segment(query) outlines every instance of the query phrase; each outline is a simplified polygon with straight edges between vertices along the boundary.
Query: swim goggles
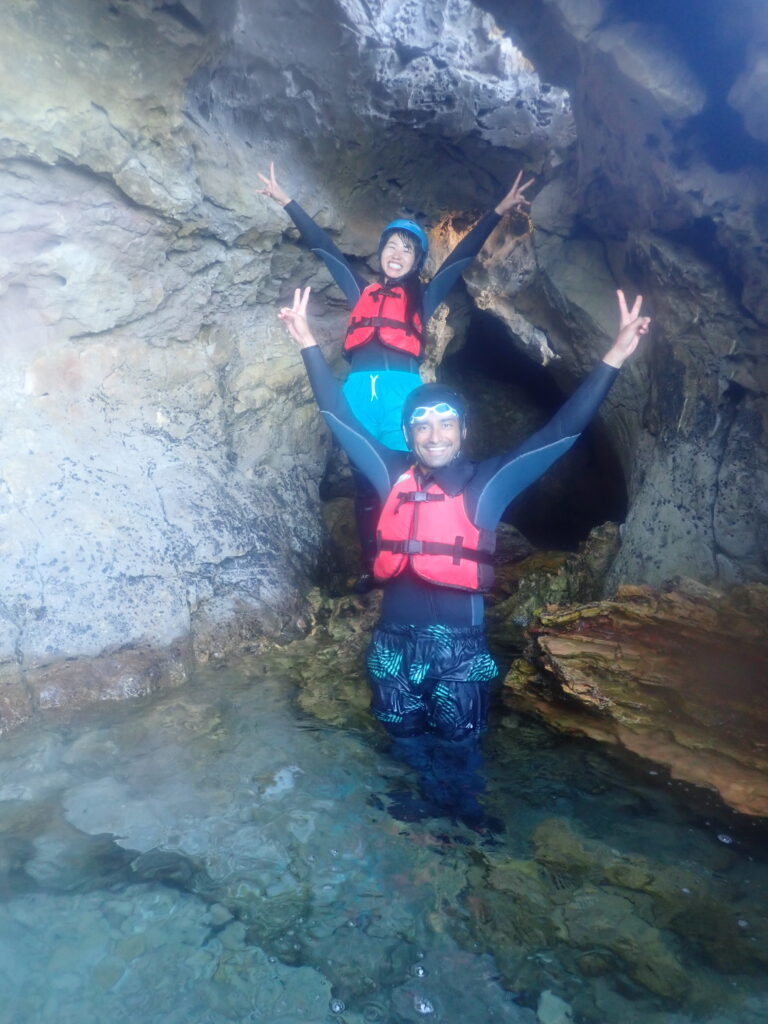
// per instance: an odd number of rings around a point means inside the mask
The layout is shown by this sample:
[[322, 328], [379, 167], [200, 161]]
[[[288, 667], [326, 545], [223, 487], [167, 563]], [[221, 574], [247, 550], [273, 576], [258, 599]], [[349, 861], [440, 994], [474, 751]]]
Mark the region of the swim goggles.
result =
[[409, 424], [413, 424], [426, 418], [429, 413], [433, 412], [441, 416], [452, 416], [460, 420], [460, 415], [453, 406], [445, 402], [441, 402], [431, 406], [420, 406], [415, 408], [411, 414]]

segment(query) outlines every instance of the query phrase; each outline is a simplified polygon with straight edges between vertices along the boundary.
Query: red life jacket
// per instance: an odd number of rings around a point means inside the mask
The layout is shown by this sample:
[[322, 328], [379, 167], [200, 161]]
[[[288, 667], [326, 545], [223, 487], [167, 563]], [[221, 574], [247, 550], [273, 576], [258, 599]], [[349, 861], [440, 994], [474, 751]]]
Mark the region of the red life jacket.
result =
[[463, 494], [449, 496], [433, 481], [420, 491], [413, 466], [397, 480], [383, 506], [377, 529], [377, 554], [374, 565], [374, 576], [381, 580], [392, 579], [404, 571], [407, 565], [422, 579], [444, 586], [473, 591], [488, 590], [493, 582], [492, 555], [495, 548], [495, 532], [480, 529], [471, 522], [466, 512]]
[[418, 358], [421, 354], [422, 342], [422, 327], [420, 315], [415, 312], [411, 323], [407, 317], [407, 296], [403, 286], [371, 284], [366, 287], [351, 313], [348, 325], [344, 346], [346, 353], [375, 339], [389, 347]]

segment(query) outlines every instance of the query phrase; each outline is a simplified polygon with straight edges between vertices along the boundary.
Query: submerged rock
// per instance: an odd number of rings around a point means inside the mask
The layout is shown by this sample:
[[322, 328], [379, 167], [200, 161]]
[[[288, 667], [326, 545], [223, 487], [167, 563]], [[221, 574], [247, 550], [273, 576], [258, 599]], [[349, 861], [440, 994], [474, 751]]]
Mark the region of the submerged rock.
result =
[[[681, 941], [704, 952], [709, 960], [721, 969], [762, 972], [768, 964], [768, 919], [752, 899], [744, 895], [738, 882], [734, 884], [697, 866], [669, 865], [640, 855], [623, 853], [605, 843], [579, 835], [568, 822], [561, 819], [546, 819], [538, 825], [533, 834], [536, 861], [545, 868], [557, 886], [564, 889], [573, 884], [595, 891], [607, 889], [635, 903], [635, 912], [655, 927], [678, 935]], [[743, 915], [751, 920], [749, 938], [739, 923], [741, 905]], [[648, 987], [658, 992], [658, 977], [655, 983], [648, 982]], [[593, 931], [593, 946], [601, 946]]]
[[743, 814], [768, 816], [768, 753], [765, 742], [768, 714], [763, 693], [768, 671], [768, 586], [757, 584], [735, 588], [727, 593], [682, 580], [665, 592], [642, 586], [620, 586], [615, 599], [539, 612], [526, 661], [515, 663], [505, 681], [505, 697], [513, 706], [537, 713], [557, 728], [610, 743], [668, 767], [673, 777], [716, 790], [726, 803]]
[[[527, 861], [492, 851], [468, 873], [467, 905], [467, 941], [492, 950], [506, 983], [515, 990], [541, 988], [546, 978], [551, 985], [557, 977], [553, 965], [557, 964], [563, 991], [577, 993], [571, 1004], [579, 1019], [600, 1020], [581, 985], [574, 987], [573, 978], [590, 979], [589, 989], [597, 993], [602, 978], [615, 990], [660, 996], [677, 1006], [708, 1010], [730, 998], [727, 983], [702, 965], [759, 977], [764, 973], [768, 955], [768, 919], [763, 912], [764, 894], [757, 890], [746, 895], [737, 870], [732, 878], [700, 863], [672, 864], [617, 849], [605, 843], [579, 834], [566, 819], [548, 818], [533, 828], [533, 858]], [[568, 1005], [559, 1000], [550, 1007], [554, 1019], [568, 1020]], [[751, 935], [737, 922], [748, 919]]]

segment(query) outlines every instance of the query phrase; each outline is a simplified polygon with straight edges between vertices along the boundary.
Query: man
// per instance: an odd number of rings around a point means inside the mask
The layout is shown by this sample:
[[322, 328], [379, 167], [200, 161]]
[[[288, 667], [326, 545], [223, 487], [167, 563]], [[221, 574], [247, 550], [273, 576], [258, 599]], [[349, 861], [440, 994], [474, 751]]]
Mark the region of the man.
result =
[[[420, 759], [423, 747], [409, 742], [426, 734], [436, 737], [443, 758], [470, 765], [487, 721], [489, 686], [498, 671], [487, 647], [483, 626], [483, 592], [491, 586], [495, 530], [507, 505], [569, 449], [597, 411], [624, 361], [633, 353], [651, 321], [640, 315], [642, 296], [628, 309], [623, 291], [617, 291], [621, 326], [611, 349], [547, 425], [507, 453], [475, 464], [462, 453], [467, 431], [467, 405], [459, 395], [439, 383], [422, 385], [408, 395], [402, 410], [402, 429], [409, 452], [396, 452], [377, 441], [354, 416], [311, 333], [306, 318], [309, 289], [295, 291], [293, 308], [283, 307], [279, 316], [300, 348], [320, 412], [347, 454], [376, 490], [382, 503], [374, 571], [384, 590], [380, 619], [374, 630], [367, 660], [372, 690], [372, 712], [394, 739]], [[476, 806], [472, 792], [468, 794], [469, 805]]]
[[[396, 450], [406, 451], [399, 422], [404, 398], [420, 384], [419, 365], [423, 358], [423, 328], [506, 213], [521, 214], [528, 221], [524, 208], [531, 203], [523, 195], [535, 179], [522, 183], [522, 170], [506, 195], [474, 226], [447, 257], [426, 285], [419, 277], [428, 252], [428, 238], [421, 226], [411, 220], [397, 219], [384, 226], [377, 249], [381, 273], [379, 282], [371, 283], [355, 271], [327, 233], [278, 185], [273, 162], [268, 175], [258, 175], [265, 187], [258, 191], [283, 207], [299, 229], [303, 243], [323, 260], [348, 302], [351, 312], [343, 350], [351, 368], [342, 390], [356, 418], [381, 443]], [[357, 526], [363, 553], [363, 570], [354, 590], [365, 593], [373, 584], [372, 567], [376, 552], [375, 530], [380, 510], [376, 496], [364, 477], [355, 472]]]

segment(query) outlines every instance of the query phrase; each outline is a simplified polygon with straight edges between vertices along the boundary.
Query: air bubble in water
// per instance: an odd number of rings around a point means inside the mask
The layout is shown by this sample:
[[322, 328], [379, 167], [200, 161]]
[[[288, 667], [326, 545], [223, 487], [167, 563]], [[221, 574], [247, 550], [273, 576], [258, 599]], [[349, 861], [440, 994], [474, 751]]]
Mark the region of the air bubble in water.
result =
[[721, 833], [717, 835], [717, 839], [722, 843], [729, 845], [733, 843], [733, 838], [729, 835], [725, 833]]
[[344, 1002], [340, 999], [336, 998], [331, 998], [329, 1005], [330, 1011], [334, 1014], [340, 1014], [345, 1010], [345, 1006]]
[[375, 1002], [371, 1001], [364, 1006], [363, 1013], [363, 1020], [368, 1024], [377, 1024], [384, 1021], [386, 1017], [385, 1008]]
[[414, 1008], [419, 1014], [426, 1015], [434, 1013], [434, 1008], [430, 1001], [423, 997], [417, 995], [414, 998]]
[[411, 969], [411, 974], [416, 977], [425, 977], [427, 973], [426, 968], [421, 964], [415, 964]]

